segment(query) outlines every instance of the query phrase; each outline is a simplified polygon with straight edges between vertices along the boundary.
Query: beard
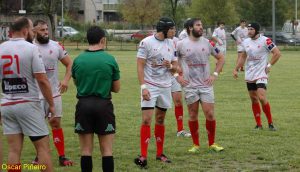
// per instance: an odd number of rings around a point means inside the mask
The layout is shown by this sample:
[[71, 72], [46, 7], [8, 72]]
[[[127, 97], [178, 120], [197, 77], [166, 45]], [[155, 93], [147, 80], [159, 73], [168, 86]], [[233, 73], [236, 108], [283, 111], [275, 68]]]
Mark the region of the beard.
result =
[[196, 38], [198, 38], [202, 36], [202, 32], [198, 31], [200, 32], [196, 32], [193, 28], [192, 33], [192, 35]]
[[47, 44], [49, 41], [49, 37], [47, 36], [43, 36], [39, 34], [36, 35], [36, 40], [41, 44]]

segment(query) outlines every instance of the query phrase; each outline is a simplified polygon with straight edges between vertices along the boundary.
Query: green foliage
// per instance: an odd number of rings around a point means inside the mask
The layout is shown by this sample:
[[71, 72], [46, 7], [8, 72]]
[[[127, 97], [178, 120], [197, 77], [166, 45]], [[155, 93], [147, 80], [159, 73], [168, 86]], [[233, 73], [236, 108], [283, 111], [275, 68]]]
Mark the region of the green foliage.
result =
[[160, 6], [160, 0], [121, 0], [120, 9], [120, 13], [122, 14], [123, 18], [126, 22], [129, 22], [135, 24], [139, 24], [141, 29], [144, 29], [145, 24], [146, 25], [151, 25], [156, 24], [156, 22], [160, 16], [161, 15]]
[[185, 18], [186, 18], [185, 9], [185, 8], [184, 4], [178, 2], [180, 1], [177, 0], [163, 0], [162, 3], [161, 7], [162, 11], [162, 16], [166, 16], [171, 18], [175, 21], [177, 28], [182, 28], [183, 23]]
[[[247, 20], [248, 21], [254, 21], [258, 22], [262, 26], [271, 26], [272, 24], [272, 0], [250, 0], [252, 1], [237, 0], [236, 3], [237, 11], [240, 15], [240, 17]], [[276, 0], [275, 7], [276, 25], [278, 26], [282, 26], [284, 22], [292, 17], [290, 12], [288, 11], [291, 11], [291, 5], [289, 1], [285, 0]]]
[[188, 10], [187, 12], [189, 16], [193, 17], [197, 17], [201, 19], [204, 25], [214, 25], [219, 21], [224, 21], [226, 25], [228, 25], [235, 24], [238, 19], [238, 15], [235, 10], [235, 7], [232, 1], [218, 0], [192, 0], [192, 4], [191, 8], [187, 9]]

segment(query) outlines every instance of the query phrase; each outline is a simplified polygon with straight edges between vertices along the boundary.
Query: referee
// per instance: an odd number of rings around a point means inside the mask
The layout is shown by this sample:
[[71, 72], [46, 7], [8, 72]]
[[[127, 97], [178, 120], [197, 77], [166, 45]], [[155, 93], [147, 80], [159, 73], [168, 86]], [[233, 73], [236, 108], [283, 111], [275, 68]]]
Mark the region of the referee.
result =
[[111, 99], [111, 92], [119, 93], [120, 87], [120, 73], [118, 65], [114, 57], [105, 52], [104, 50], [106, 39], [104, 30], [97, 26], [92, 26], [87, 32], [87, 38], [89, 45], [88, 49], [78, 56], [74, 61], [72, 69], [72, 76], [77, 89], [77, 94], [78, 102], [76, 106], [75, 119], [75, 133], [78, 133], [79, 137], [81, 153], [81, 172], [92, 172], [93, 165], [92, 161], [93, 143], [93, 137], [95, 132], [98, 136], [100, 148], [102, 156], [102, 168], [104, 172], [110, 172], [114, 171], [114, 162], [112, 154], [112, 147], [116, 128], [115, 123], [115, 116], [113, 110], [113, 105]]

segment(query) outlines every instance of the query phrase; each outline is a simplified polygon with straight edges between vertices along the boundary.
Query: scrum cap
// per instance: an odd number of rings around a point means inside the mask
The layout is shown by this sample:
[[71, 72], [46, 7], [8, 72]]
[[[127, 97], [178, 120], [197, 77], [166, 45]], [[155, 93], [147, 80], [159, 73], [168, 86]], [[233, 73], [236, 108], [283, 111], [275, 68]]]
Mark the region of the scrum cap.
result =
[[175, 26], [175, 22], [171, 19], [166, 17], [161, 17], [163, 18], [160, 18], [157, 24], [156, 28], [157, 32], [163, 32], [165, 36], [165, 38], [167, 37], [167, 33], [170, 28]]
[[249, 23], [248, 26], [249, 27], [250, 27], [254, 28], [255, 32], [255, 34], [258, 34], [260, 30], [260, 25], [258, 23], [252, 22], [253, 23]]

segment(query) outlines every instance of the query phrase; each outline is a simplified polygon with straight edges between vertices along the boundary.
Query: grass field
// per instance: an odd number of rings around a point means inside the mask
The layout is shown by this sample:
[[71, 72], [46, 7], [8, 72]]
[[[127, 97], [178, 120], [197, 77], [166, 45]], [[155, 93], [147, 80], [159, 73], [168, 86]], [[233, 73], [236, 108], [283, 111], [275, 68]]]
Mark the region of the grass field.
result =
[[[216, 142], [225, 147], [225, 151], [218, 153], [210, 153], [207, 148], [207, 135], [205, 131], [205, 121], [202, 111], [199, 115], [201, 154], [190, 154], [186, 151], [192, 144], [191, 138], [176, 138], [176, 123], [174, 115], [174, 109], [170, 109], [167, 114], [166, 123], [165, 154], [171, 158], [174, 163], [168, 164], [156, 162], [155, 157], [155, 141], [153, 136], [151, 139], [148, 152], [148, 172], [167, 171], [171, 172], [214, 171], [300, 171], [300, 107], [299, 74], [298, 70], [300, 62], [299, 51], [282, 51], [282, 57], [278, 63], [272, 67], [268, 89], [268, 98], [270, 102], [273, 114], [274, 124], [279, 130], [275, 132], [268, 131], [266, 117], [262, 115], [264, 131], [253, 131], [255, 124], [242, 72], [238, 80], [233, 79], [231, 73], [236, 57], [236, 51], [229, 51], [226, 57], [227, 61], [224, 69], [224, 74], [220, 75], [215, 85], [215, 96], [216, 100], [215, 111], [217, 118], [217, 127]], [[117, 125], [117, 130], [114, 147], [115, 171], [122, 172], [142, 171], [133, 163], [133, 159], [139, 154], [139, 131], [141, 120], [139, 89], [139, 85], [137, 80], [135, 51], [113, 51], [112, 53], [116, 58], [119, 64], [121, 72], [121, 92], [113, 95]], [[57, 154], [51, 139], [51, 148], [56, 172], [80, 172], [80, 157], [78, 136], [74, 133], [74, 117], [75, 105], [77, 101], [75, 96], [76, 92], [74, 85], [70, 82], [69, 91], [63, 97], [63, 124], [65, 133], [66, 155], [76, 162], [73, 167], [58, 167]], [[22, 163], [29, 163], [35, 156], [34, 149], [28, 138], [26, 137], [22, 157]], [[93, 157], [94, 171], [101, 171], [101, 158], [97, 140], [95, 144]], [[184, 104], [184, 127], [188, 129], [187, 122], [188, 118], [187, 109]], [[7, 158], [7, 144], [5, 138], [1, 136], [4, 143], [4, 163]], [[73, 58], [79, 54], [80, 50], [68, 49]], [[64, 70], [61, 65], [60, 75], [63, 76]], [[152, 122], [152, 137], [154, 127]]]

